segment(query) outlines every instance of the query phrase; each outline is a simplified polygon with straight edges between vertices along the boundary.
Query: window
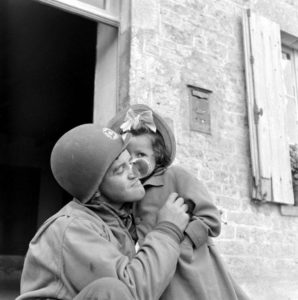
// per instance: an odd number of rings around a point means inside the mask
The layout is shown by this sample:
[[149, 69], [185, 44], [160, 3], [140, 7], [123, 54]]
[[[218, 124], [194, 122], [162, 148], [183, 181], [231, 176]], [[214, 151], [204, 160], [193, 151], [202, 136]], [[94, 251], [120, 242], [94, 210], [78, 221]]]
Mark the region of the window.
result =
[[283, 87], [285, 95], [284, 97], [285, 101], [286, 113], [286, 122], [287, 136], [289, 144], [298, 144], [298, 109], [297, 88], [296, 65], [298, 54], [297, 50], [291, 48], [287, 46], [283, 45], [282, 48], [282, 67], [283, 83]]
[[294, 204], [289, 152], [289, 142], [297, 139], [297, 113], [296, 104], [297, 106], [294, 63], [294, 52], [289, 48], [281, 46], [281, 33], [279, 25], [261, 16], [257, 15], [249, 10], [245, 12], [243, 20], [245, 59], [246, 79], [248, 110], [253, 177], [254, 181], [253, 190], [253, 198], [262, 201], [270, 201], [285, 204]]

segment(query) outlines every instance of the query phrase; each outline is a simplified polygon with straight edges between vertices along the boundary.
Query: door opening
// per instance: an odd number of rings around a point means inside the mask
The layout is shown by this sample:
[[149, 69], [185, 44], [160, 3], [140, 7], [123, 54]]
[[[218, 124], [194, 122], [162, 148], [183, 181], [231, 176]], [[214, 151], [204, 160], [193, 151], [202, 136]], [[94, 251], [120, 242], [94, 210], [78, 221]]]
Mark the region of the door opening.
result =
[[[62, 134], [76, 125], [92, 122], [93, 110], [94, 76], [96, 57], [96, 45], [97, 23], [92, 21], [34, 1], [12, 0], [2, 0], [0, 6], [0, 144], [0, 244], [8, 244], [0, 248], [0, 255], [25, 255], [29, 242], [39, 225], [48, 217], [58, 210], [69, 198], [56, 183], [51, 174], [49, 160], [52, 147], [57, 140]], [[3, 234], [5, 228], [10, 228], [10, 233]]]

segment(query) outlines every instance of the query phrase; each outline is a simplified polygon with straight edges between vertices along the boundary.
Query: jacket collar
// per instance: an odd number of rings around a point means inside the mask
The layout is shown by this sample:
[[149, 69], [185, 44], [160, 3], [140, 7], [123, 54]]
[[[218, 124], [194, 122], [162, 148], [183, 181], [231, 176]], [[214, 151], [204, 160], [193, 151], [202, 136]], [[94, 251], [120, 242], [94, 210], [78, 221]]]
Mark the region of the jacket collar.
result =
[[115, 216], [120, 217], [121, 219], [131, 213], [131, 209], [132, 205], [129, 203], [124, 203], [120, 210], [115, 208], [110, 204], [108, 202], [102, 195], [94, 198], [89, 202], [85, 204], [84, 205], [84, 206], [94, 211], [97, 211], [103, 213], [108, 213]]
[[92, 199], [89, 203], [84, 205], [96, 213], [110, 226], [115, 227], [119, 227], [119, 223], [126, 227], [130, 234], [135, 243], [138, 239], [136, 231], [135, 222], [134, 217], [132, 213], [132, 203], [124, 203], [121, 209], [116, 209], [110, 204], [106, 200], [103, 196], [99, 196]]

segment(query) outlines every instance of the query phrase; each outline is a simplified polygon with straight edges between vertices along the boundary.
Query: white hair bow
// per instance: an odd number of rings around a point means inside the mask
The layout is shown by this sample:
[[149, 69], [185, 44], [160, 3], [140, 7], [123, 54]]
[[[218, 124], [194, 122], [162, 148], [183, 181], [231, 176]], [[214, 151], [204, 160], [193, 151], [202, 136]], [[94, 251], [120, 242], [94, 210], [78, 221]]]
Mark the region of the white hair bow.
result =
[[156, 126], [154, 122], [153, 117], [152, 111], [148, 110], [149, 111], [144, 111], [138, 114], [137, 114], [131, 109], [129, 109], [125, 117], [124, 122], [120, 127], [123, 133], [131, 131], [133, 129], [137, 129], [142, 125], [144, 125], [149, 128], [152, 132], [156, 132]]

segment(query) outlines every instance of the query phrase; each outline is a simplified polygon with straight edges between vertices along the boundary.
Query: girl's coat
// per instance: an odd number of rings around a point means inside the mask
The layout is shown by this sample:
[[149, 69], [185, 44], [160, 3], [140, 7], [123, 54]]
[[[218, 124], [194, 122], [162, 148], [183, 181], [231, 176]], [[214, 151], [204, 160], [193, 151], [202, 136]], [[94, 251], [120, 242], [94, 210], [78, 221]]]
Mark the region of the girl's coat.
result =
[[173, 166], [152, 176], [143, 183], [146, 190], [145, 198], [140, 202], [136, 203], [135, 210], [137, 230], [141, 245], [146, 234], [152, 230], [156, 224], [157, 212], [163, 205], [170, 193], [175, 192], [186, 200], [192, 200], [195, 204], [191, 221], [186, 230], [186, 237], [181, 246], [181, 251], [174, 277], [160, 299], [165, 300], [241, 300], [248, 299], [247, 297], [230, 275], [217, 252], [213, 243], [210, 237], [215, 237], [219, 235], [221, 226], [219, 213], [216, 207], [212, 203], [211, 197], [205, 187], [195, 178], [183, 169], [177, 166]]

